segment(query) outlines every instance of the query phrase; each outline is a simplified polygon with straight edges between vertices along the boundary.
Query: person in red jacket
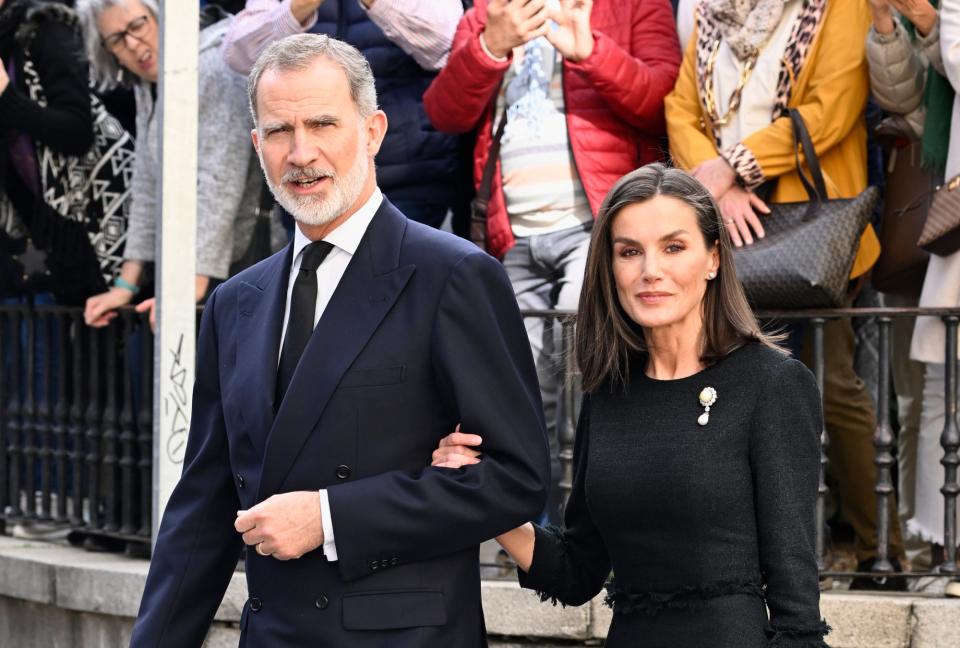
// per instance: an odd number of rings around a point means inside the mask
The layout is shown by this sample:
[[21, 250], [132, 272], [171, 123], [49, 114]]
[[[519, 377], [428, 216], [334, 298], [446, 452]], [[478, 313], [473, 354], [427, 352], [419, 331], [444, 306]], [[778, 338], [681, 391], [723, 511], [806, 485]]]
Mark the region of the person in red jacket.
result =
[[[479, 0], [458, 25], [448, 63], [423, 96], [426, 112], [438, 130], [461, 134], [478, 128], [473, 177], [479, 187], [494, 142], [503, 125], [493, 176], [486, 225], [486, 250], [503, 261], [522, 309], [576, 309], [593, 221], [604, 197], [620, 176], [663, 156], [665, 131], [664, 99], [673, 87], [682, 60], [670, 0]], [[555, 458], [559, 384], [557, 340], [540, 318], [527, 318], [527, 330], [540, 375], [542, 398]], [[555, 506], [547, 510], [551, 519], [558, 517]]]

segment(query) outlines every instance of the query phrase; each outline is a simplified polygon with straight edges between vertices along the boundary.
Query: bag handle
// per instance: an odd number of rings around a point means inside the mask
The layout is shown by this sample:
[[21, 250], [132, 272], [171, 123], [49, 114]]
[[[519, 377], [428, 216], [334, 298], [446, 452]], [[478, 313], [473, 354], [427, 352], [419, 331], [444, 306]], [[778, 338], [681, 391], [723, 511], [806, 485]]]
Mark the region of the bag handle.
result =
[[[808, 217], [814, 209], [828, 199], [828, 195], [819, 159], [802, 115], [797, 109], [791, 108], [788, 112], [792, 125], [796, 166], [799, 177], [808, 195], [810, 204], [807, 211]], [[813, 180], [807, 178], [801, 165], [800, 152], [801, 146]]]
[[508, 118], [506, 109], [505, 109], [500, 120], [489, 150], [489, 155], [485, 165], [480, 184], [477, 190], [476, 199], [484, 205], [488, 205], [492, 192], [492, 183], [501, 144]]

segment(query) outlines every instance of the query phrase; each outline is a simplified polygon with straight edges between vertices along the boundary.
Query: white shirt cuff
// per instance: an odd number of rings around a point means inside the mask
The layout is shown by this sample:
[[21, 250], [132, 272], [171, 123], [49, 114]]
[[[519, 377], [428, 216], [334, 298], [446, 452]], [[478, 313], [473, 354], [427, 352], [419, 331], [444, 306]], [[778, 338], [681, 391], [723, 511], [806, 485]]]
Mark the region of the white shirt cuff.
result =
[[323, 552], [328, 561], [336, 561], [338, 560], [331, 514], [330, 513], [328, 494], [326, 489], [319, 490], [320, 499], [322, 528], [324, 536], [323, 548]]

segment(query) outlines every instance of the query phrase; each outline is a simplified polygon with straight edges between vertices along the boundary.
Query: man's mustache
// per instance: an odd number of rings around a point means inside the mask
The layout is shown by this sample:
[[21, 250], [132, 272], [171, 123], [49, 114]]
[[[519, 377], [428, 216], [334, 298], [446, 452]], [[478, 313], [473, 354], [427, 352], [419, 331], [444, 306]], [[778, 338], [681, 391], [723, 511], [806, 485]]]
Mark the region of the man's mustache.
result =
[[335, 172], [328, 169], [307, 167], [303, 168], [294, 169], [287, 172], [281, 177], [281, 182], [284, 183], [314, 180], [324, 178], [330, 178], [336, 181], [337, 177]]

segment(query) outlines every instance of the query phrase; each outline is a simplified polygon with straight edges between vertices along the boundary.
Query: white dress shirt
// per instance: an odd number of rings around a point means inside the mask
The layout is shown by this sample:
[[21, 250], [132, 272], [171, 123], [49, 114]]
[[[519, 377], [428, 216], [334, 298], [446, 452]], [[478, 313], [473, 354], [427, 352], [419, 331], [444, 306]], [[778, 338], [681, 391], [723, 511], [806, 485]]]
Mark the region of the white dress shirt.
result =
[[[318, 287], [313, 326], [315, 328], [355, 253], [370, 223], [383, 202], [383, 196], [379, 188], [375, 188], [374, 192], [364, 205], [343, 223], [322, 239], [334, 245], [328, 255], [316, 270]], [[311, 242], [297, 226], [294, 233], [293, 250], [293, 259], [289, 277], [280, 344], [281, 352], [289, 318], [291, 299], [295, 280], [300, 268], [303, 249]], [[328, 561], [337, 561], [337, 555], [327, 493], [326, 489], [320, 489], [322, 524], [324, 536], [323, 551]]]

